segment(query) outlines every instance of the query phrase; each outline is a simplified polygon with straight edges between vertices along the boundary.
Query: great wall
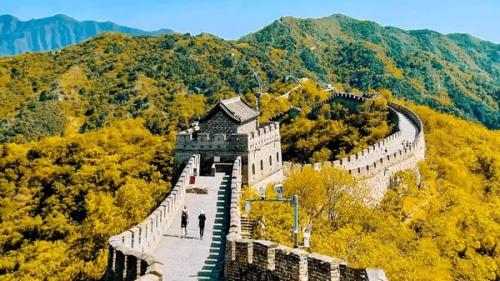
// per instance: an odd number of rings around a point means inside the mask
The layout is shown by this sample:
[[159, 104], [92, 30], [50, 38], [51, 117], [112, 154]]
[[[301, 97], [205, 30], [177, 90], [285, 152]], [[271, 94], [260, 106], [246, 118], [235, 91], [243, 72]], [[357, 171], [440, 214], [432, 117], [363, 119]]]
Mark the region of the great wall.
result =
[[242, 239], [241, 224], [241, 210], [240, 206], [242, 182], [241, 171], [241, 159], [239, 158], [234, 162], [231, 178], [230, 220], [228, 233], [226, 237], [226, 245], [224, 271], [226, 280], [233, 281], [243, 280], [256, 281], [279, 280], [316, 281], [333, 280], [346, 281], [379, 280], [387, 280], [384, 271], [376, 269], [357, 269], [348, 267], [345, 261], [314, 253], [309, 253], [303, 250], [286, 247], [270, 241], [247, 239]]
[[[391, 178], [396, 172], [404, 170], [413, 170], [419, 175], [417, 163], [425, 159], [425, 145], [423, 123], [417, 115], [406, 107], [390, 102], [388, 103], [389, 110], [393, 111], [398, 118], [398, 128], [396, 132], [388, 136], [374, 145], [368, 147], [357, 153], [332, 162], [327, 162], [301, 165], [297, 163], [285, 162], [284, 167], [285, 176], [290, 174], [305, 167], [312, 167], [317, 170], [321, 169], [321, 166], [326, 165], [342, 168], [358, 179], [360, 185], [364, 185], [369, 187], [373, 201], [378, 202], [383, 196], [390, 183]], [[364, 96], [348, 93], [333, 93], [329, 98], [313, 106], [313, 109], [318, 108], [334, 99], [339, 97], [351, 99], [362, 102], [366, 100]]]
[[[238, 125], [230, 124], [216, 118], [215, 123], [225, 128], [225, 133], [215, 132], [206, 135], [198, 126], [180, 133], [176, 147], [176, 158], [182, 159], [177, 165], [181, 170], [176, 184], [164, 201], [141, 223], [109, 239], [109, 255], [105, 280], [140, 280], [144, 281], [179, 280], [293, 280], [383, 281], [387, 279], [382, 269], [352, 269], [342, 260], [279, 245], [271, 241], [243, 239], [240, 202], [243, 185], [253, 186], [281, 179], [279, 175], [286, 175], [309, 166], [319, 169], [324, 165], [331, 165], [345, 169], [362, 183], [370, 188], [375, 202], [382, 197], [396, 172], [409, 169], [418, 171], [417, 163], [425, 158], [425, 146], [423, 125], [418, 116], [406, 107], [390, 102], [389, 107], [398, 117], [398, 130], [380, 142], [357, 153], [336, 161], [304, 165], [286, 162], [282, 164], [278, 122], [258, 128], [258, 122], [249, 126], [255, 117], [244, 120], [233, 103], [240, 103], [239, 99], [231, 101], [225, 110], [225, 114], [232, 114]], [[180, 230], [178, 222], [182, 205], [192, 209], [205, 208], [212, 218], [208, 223], [208, 242], [191, 239], [181, 239], [176, 235]], [[333, 93], [330, 98], [316, 105], [317, 108], [338, 96], [363, 102], [365, 97], [349, 93]], [[201, 188], [207, 190], [207, 194], [194, 194], [190, 189]], [[200, 172], [208, 168], [212, 176], [202, 176]]]

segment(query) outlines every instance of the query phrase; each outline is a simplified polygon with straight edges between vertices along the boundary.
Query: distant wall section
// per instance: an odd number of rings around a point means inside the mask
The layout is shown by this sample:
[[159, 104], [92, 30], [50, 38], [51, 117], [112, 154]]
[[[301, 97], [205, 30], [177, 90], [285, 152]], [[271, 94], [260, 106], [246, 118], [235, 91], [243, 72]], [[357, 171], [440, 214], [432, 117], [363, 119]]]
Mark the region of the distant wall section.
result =
[[[332, 162], [326, 162], [302, 165], [297, 163], [285, 162], [284, 167], [285, 178], [295, 171], [300, 170], [304, 167], [309, 166], [313, 167], [318, 170], [324, 165], [328, 165], [344, 169], [359, 180], [361, 184], [368, 186], [371, 190], [371, 194], [374, 200], [378, 201], [382, 198], [390, 184], [390, 180], [393, 175], [399, 171], [406, 170], [418, 170], [417, 163], [425, 159], [425, 145], [423, 124], [419, 117], [411, 110], [401, 105], [390, 102], [389, 105], [390, 110], [401, 113], [410, 120], [416, 128], [416, 132], [411, 142], [390, 154], [384, 153], [386, 147], [393, 144], [400, 144], [402, 141], [402, 136], [403, 132], [398, 127], [398, 131], [390, 135], [379, 142], [357, 153]], [[328, 99], [314, 106], [317, 108], [336, 97], [348, 98], [360, 101], [366, 100], [365, 97], [349, 93], [335, 93]]]

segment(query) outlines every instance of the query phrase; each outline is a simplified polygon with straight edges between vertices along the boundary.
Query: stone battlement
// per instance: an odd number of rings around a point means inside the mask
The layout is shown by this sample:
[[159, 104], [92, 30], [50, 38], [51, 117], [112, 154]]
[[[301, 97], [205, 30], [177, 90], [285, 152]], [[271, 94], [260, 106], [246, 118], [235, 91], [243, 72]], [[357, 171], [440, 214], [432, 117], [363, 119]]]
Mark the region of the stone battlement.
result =
[[[228, 233], [225, 240], [224, 273], [227, 280], [308, 280], [315, 281], [324, 280], [353, 281], [388, 280], [382, 270], [351, 268], [342, 260], [283, 246], [270, 241], [242, 239], [241, 232], [241, 213], [240, 202], [243, 182], [251, 184], [260, 184], [266, 180], [281, 181], [283, 171], [279, 127], [279, 123], [271, 122], [257, 128], [256, 112], [238, 99], [222, 101], [205, 117], [203, 125], [207, 129], [200, 132], [200, 127], [196, 126], [178, 134], [176, 144], [176, 164], [182, 169], [178, 180], [165, 200], [142, 222], [109, 239], [108, 269], [106, 275], [106, 280], [144, 280], [155, 281], [164, 280], [164, 265], [152, 255], [152, 250], [157, 247], [163, 234], [171, 224], [175, 215], [183, 205], [190, 176], [199, 175], [202, 162], [216, 163], [215, 157], [222, 163], [233, 163], [231, 174], [231, 199], [229, 205], [230, 212]], [[335, 161], [308, 165], [285, 163], [285, 173], [308, 166], [320, 169], [322, 165], [330, 165], [343, 168], [356, 177], [364, 184], [371, 187], [375, 197], [381, 198], [389, 184], [390, 179], [395, 172], [406, 169], [416, 169], [416, 163], [425, 158], [425, 143], [422, 123], [418, 116], [406, 107], [389, 102], [389, 109], [400, 117], [398, 131], [379, 142], [357, 153]], [[327, 99], [312, 107], [317, 108], [337, 97], [342, 97], [360, 101], [367, 100], [368, 96], [349, 93], [335, 93]], [[219, 125], [224, 130], [216, 130]]]
[[180, 133], [177, 137], [176, 146], [176, 150], [187, 150], [191, 151], [196, 150], [235, 150], [233, 149], [242, 150], [246, 150], [248, 146], [248, 135], [244, 134], [218, 134], [200, 133], [196, 133], [186, 134]]
[[[364, 184], [370, 187], [375, 201], [381, 200], [390, 182], [390, 178], [398, 171], [409, 169], [417, 169], [417, 163], [425, 159], [425, 145], [423, 124], [419, 117], [411, 110], [401, 105], [390, 102], [389, 109], [397, 114], [398, 113], [409, 119], [415, 127], [415, 134], [408, 143], [404, 143], [403, 133], [404, 128], [399, 127], [397, 132], [388, 136], [381, 141], [357, 153], [332, 162], [327, 161], [322, 163], [307, 164], [305, 165], [287, 162], [284, 163], [284, 171], [286, 176], [295, 171], [300, 170], [304, 167], [313, 167], [318, 170], [325, 165], [337, 167], [344, 169], [357, 178]], [[363, 101], [367, 99], [358, 95], [347, 93], [334, 93], [330, 98], [314, 106], [317, 109], [337, 96]], [[388, 153], [386, 149], [390, 146], [398, 146], [401, 144], [397, 150]]]
[[275, 122], [271, 122], [266, 124], [251, 132], [250, 131], [248, 144], [250, 150], [259, 146], [266, 143], [273, 141], [279, 141], [280, 139], [279, 123]]
[[189, 177], [193, 175], [199, 171], [200, 159], [200, 155], [192, 155], [182, 172], [177, 182], [167, 197], [145, 220], [129, 229], [109, 239], [109, 246], [108, 269], [106, 275], [106, 280], [163, 280], [163, 264], [151, 255], [152, 250], [157, 246], [162, 235], [172, 222], [175, 215], [182, 206], [186, 192], [186, 188], [189, 183]]
[[270, 122], [246, 134], [216, 134], [202, 133], [192, 128], [181, 132], [177, 136], [176, 149], [191, 149], [195, 148], [207, 150], [213, 149], [215, 150], [228, 148], [229, 145], [233, 149], [237, 146], [236, 148], [249, 150], [271, 141], [280, 140], [279, 123], [275, 122]]
[[336, 166], [340, 166], [348, 170], [355, 167], [359, 166], [359, 163], [365, 161], [369, 158], [370, 154], [377, 153], [384, 153], [384, 147], [392, 143], [400, 142], [401, 132], [399, 131], [390, 135], [379, 142], [362, 150], [355, 154], [350, 155], [339, 160], [333, 161], [332, 165]]
[[300, 113], [302, 110], [301, 108], [293, 107], [291, 107], [291, 108], [285, 111], [279, 112], [269, 118], [270, 121], [279, 122], [279, 120], [289, 117], [287, 118], [292, 117], [292, 118]]
[[232, 176], [229, 231], [226, 237], [225, 270], [225, 280], [253, 280], [257, 281], [276, 280], [285, 280], [316, 281], [333, 280], [340, 281], [387, 280], [383, 271], [374, 269], [356, 269], [348, 267], [344, 261], [315, 253], [309, 253], [299, 249], [293, 249], [268, 241], [263, 240], [241, 239], [241, 215], [240, 210], [241, 190], [241, 160], [237, 159], [233, 166]]
[[315, 104], [311, 107], [311, 111], [315, 111], [319, 109], [324, 105], [329, 103], [333, 100], [338, 97], [355, 100], [358, 101], [363, 102], [367, 100], [368, 99], [364, 96], [365, 95], [346, 92], [334, 92], [327, 98]]
[[180, 132], [177, 135], [177, 141], [183, 143], [187, 143], [199, 141], [201, 142], [204, 141], [237, 141], [242, 138], [246, 138], [248, 134], [236, 134], [214, 133], [213, 134], [207, 133], [203, 133], [199, 131], [191, 129]]

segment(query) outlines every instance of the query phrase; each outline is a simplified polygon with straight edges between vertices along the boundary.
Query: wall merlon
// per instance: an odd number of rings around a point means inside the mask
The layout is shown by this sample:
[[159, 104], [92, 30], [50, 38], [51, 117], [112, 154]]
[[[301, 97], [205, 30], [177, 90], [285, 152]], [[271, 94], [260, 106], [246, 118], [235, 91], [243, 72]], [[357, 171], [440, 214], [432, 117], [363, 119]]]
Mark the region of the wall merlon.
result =
[[253, 262], [257, 268], [263, 271], [270, 270], [275, 270], [275, 250], [279, 245], [275, 243], [270, 241], [260, 240], [253, 240]]
[[308, 266], [308, 281], [322, 281], [326, 280], [331, 281], [340, 281], [341, 279], [339, 264], [346, 264], [345, 262], [339, 259], [334, 258], [327, 256], [321, 255], [316, 253], [308, 254], [307, 260]]
[[247, 239], [236, 239], [235, 242], [236, 260], [234, 260], [238, 263], [245, 264], [252, 264], [253, 262], [253, 240]]
[[275, 270], [281, 281], [282, 280], [292, 280], [303, 281], [307, 280], [307, 252], [297, 249], [293, 249], [286, 247], [282, 246], [278, 246], [275, 250]]
[[274, 122], [270, 122], [270, 123], [260, 127], [256, 130], [250, 132], [249, 135], [249, 142], [250, 146], [254, 145], [256, 143], [261, 143], [280, 139], [279, 124], [280, 123]]

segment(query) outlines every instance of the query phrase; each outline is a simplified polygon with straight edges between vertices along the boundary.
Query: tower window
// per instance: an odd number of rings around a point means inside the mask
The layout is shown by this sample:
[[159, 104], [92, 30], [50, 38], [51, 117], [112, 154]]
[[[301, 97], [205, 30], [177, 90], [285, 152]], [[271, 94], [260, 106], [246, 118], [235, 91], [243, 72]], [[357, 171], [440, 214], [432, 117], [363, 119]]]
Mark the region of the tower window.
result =
[[255, 164], [252, 164], [252, 174], [255, 175]]
[[272, 156], [269, 156], [269, 165], [272, 166]]
[[279, 158], [279, 152], [277, 152], [276, 155], [277, 162], [279, 163], [280, 159]]
[[264, 168], [263, 163], [263, 160], [260, 160], [260, 166], [261, 172]]

